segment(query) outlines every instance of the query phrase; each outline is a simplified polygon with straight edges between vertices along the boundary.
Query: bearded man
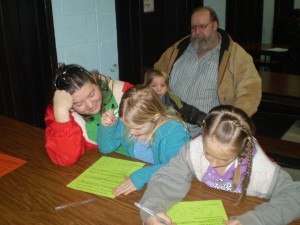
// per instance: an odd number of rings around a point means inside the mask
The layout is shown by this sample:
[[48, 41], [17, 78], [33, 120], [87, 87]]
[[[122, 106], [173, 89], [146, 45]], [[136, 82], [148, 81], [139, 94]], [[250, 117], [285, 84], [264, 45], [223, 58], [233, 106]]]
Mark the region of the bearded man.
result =
[[[184, 101], [196, 107], [203, 112], [208, 113], [210, 109], [218, 105], [232, 105], [241, 109], [251, 116], [256, 112], [260, 103], [262, 94], [261, 79], [257, 71], [252, 58], [238, 43], [234, 42], [228, 34], [223, 30], [218, 28], [219, 23], [218, 18], [214, 10], [209, 7], [199, 7], [194, 10], [191, 17], [191, 35], [184, 37], [166, 50], [154, 65], [154, 68], [166, 72], [170, 77], [170, 89]], [[187, 124], [191, 135], [193, 138], [201, 133], [201, 128], [195, 125]]]

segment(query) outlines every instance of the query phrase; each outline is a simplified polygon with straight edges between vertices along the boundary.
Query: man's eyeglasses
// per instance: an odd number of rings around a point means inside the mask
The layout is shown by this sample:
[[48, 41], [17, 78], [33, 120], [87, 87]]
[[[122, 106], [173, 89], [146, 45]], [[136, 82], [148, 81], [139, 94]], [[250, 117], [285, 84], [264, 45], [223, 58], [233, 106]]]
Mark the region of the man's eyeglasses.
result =
[[212, 23], [213, 21], [210, 22], [204, 25], [203, 24], [197, 25], [191, 27], [191, 32], [196, 32], [198, 29], [204, 31], [208, 26], [208, 25]]
[[62, 75], [57, 76], [56, 80], [55, 80], [54, 84], [57, 89], [62, 89], [64, 88], [69, 77], [73, 76], [73, 74], [75, 74], [79, 70], [83, 72], [83, 68], [77, 65], [69, 65], [71, 66], [67, 66], [67, 68], [60, 74]]

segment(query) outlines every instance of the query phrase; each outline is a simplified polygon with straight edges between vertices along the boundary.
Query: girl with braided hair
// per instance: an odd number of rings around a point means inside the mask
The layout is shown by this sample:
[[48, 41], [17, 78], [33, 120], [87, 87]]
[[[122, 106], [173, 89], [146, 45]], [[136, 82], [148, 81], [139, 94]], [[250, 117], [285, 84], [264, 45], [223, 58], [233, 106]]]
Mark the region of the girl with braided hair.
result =
[[[173, 224], [171, 219], [165, 214], [172, 206], [183, 199], [190, 189], [192, 180], [195, 178], [213, 188], [238, 193], [239, 198], [234, 200], [234, 204], [239, 204], [246, 195], [270, 199], [269, 201], [256, 206], [253, 210], [249, 211], [242, 215], [232, 217], [223, 223], [227, 225], [265, 225], [270, 224], [274, 225], [287, 224], [296, 219], [300, 219], [300, 182], [294, 182], [288, 173], [284, 171], [266, 155], [253, 136], [255, 131], [255, 128], [251, 120], [244, 111], [229, 105], [220, 105], [210, 110], [203, 122], [202, 129], [202, 135], [195, 138], [182, 147], [180, 153], [175, 157], [168, 164], [153, 175], [141, 200], [140, 204], [152, 210], [171, 224]], [[146, 225], [161, 224], [155, 217], [141, 211], [141, 218]]]

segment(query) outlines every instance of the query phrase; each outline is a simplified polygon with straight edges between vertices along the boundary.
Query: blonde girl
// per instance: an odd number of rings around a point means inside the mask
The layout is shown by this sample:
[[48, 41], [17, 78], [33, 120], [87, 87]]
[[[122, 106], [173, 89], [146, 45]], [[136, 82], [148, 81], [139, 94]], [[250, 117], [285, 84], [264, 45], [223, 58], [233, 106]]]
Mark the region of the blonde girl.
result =
[[98, 131], [99, 138], [98, 145], [101, 152], [108, 153], [115, 151], [122, 144], [128, 156], [152, 164], [136, 171], [129, 176], [122, 184], [112, 191], [117, 196], [122, 194], [126, 195], [136, 190], [140, 190], [150, 179], [153, 174], [161, 167], [168, 163], [171, 158], [176, 155], [184, 144], [190, 140], [190, 136], [185, 127], [184, 123], [174, 114], [170, 114], [161, 102], [157, 95], [151, 88], [141, 85], [137, 85], [127, 90], [122, 97], [119, 110], [119, 119], [114, 116], [113, 110], [109, 110], [103, 114]]
[[170, 108], [172, 108], [178, 112], [182, 119], [186, 122], [191, 124], [198, 125], [200, 130], [201, 124], [206, 115], [206, 114], [194, 106], [190, 105], [183, 101], [176, 95], [170, 91], [169, 84], [169, 76], [162, 71], [155, 69], [151, 69], [146, 72], [144, 76], [144, 85], [149, 87], [154, 90], [161, 100], [163, 104]]

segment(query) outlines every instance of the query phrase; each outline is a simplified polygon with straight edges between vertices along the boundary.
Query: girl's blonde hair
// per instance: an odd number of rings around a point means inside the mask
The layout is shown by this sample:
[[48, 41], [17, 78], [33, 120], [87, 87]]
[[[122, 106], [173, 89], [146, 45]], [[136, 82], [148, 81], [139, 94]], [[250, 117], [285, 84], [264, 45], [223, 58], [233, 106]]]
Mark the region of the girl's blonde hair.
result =
[[[133, 127], [138, 125], [142, 125], [148, 122], [154, 122], [154, 126], [153, 130], [148, 138], [151, 144], [153, 140], [156, 129], [160, 127], [164, 122], [170, 119], [176, 119], [183, 123], [182, 119], [177, 115], [173, 113], [169, 113], [166, 106], [162, 104], [161, 100], [153, 90], [147, 86], [141, 85], [135, 85], [127, 90], [123, 95], [121, 99], [119, 110], [119, 115], [122, 120], [123, 124], [129, 129]], [[158, 114], [158, 118], [156, 121], [155, 119]]]
[[204, 144], [207, 138], [214, 139], [222, 144], [226, 144], [231, 146], [230, 150], [237, 154], [238, 165], [234, 172], [233, 181], [233, 191], [238, 186], [241, 181], [241, 171], [240, 164], [245, 157], [249, 157], [248, 158], [246, 173], [242, 182], [242, 190], [241, 194], [237, 203], [240, 203], [245, 196], [247, 187], [249, 183], [251, 174], [252, 166], [252, 161], [253, 155], [252, 151], [254, 144], [253, 136], [255, 132], [255, 127], [253, 123], [246, 113], [239, 109], [232, 106], [226, 105], [221, 105], [211, 109], [203, 123], [203, 128], [202, 133]]
[[155, 69], [151, 69], [147, 71], [146, 71], [144, 75], [144, 84], [145, 86], [149, 86], [156, 77], [160, 77], [164, 78], [168, 89], [169, 89], [169, 77], [165, 72]]

